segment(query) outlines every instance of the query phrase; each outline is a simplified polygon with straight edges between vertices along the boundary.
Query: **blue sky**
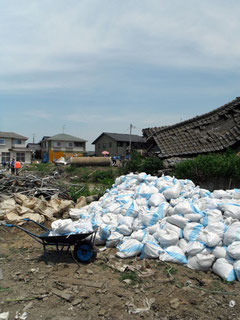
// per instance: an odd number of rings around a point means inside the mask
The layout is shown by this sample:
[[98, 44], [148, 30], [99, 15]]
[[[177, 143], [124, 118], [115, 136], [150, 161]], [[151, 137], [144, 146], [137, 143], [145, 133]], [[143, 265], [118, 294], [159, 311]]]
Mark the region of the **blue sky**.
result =
[[63, 132], [88, 140], [87, 149], [93, 150], [92, 141], [104, 131], [122, 133], [129, 133], [130, 122], [134, 125], [133, 134], [140, 134], [143, 128], [173, 124], [210, 111], [240, 96], [240, 5], [239, 1], [207, 0], [120, 0], [30, 0], [1, 0], [0, 5], [0, 131], [11, 131], [27, 136], [32, 143], [34, 135], [36, 143], [45, 135], [53, 135]]

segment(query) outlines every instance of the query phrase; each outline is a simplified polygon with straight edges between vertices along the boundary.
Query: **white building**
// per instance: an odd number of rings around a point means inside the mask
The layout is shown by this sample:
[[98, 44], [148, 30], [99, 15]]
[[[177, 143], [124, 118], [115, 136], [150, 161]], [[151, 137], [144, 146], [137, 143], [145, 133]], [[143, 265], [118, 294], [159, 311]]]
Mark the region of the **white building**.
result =
[[0, 162], [2, 163], [3, 159], [6, 163], [8, 162], [13, 158], [16, 160], [26, 163], [31, 163], [31, 151], [27, 148], [26, 147], [25, 143], [28, 138], [13, 132], [1, 132], [0, 130]]

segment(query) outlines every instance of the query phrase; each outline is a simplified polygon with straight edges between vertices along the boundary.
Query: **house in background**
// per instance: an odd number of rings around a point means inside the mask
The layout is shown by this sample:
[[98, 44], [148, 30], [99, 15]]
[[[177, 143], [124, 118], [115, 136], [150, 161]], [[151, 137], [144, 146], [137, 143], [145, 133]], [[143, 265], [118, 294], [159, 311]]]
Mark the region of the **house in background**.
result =
[[137, 135], [124, 134], [114, 133], [103, 132], [103, 133], [91, 143], [95, 145], [95, 155], [98, 156], [102, 156], [102, 152], [104, 151], [108, 151], [110, 156], [119, 156], [122, 158], [120, 159], [124, 159], [129, 155], [130, 147], [130, 142], [131, 144], [131, 150], [138, 150], [140, 153], [144, 151], [145, 147], [146, 140], [142, 137]]
[[82, 156], [86, 149], [86, 143], [87, 141], [74, 136], [62, 133], [52, 136], [44, 136], [40, 142], [41, 151], [41, 155], [43, 162], [52, 162], [62, 157], [69, 158], [73, 156]]
[[41, 148], [40, 143], [28, 143], [27, 146], [27, 148], [31, 151], [32, 161], [39, 160], [41, 159]]
[[200, 154], [225, 152], [227, 148], [232, 148], [233, 150], [240, 151], [240, 97], [237, 97], [236, 99], [210, 112], [176, 124], [171, 126], [149, 128], [143, 129], [143, 134], [147, 140], [147, 149], [149, 154], [156, 154], [163, 159], [178, 157], [183, 158], [196, 156]]
[[31, 163], [31, 152], [25, 145], [26, 141], [28, 138], [24, 136], [17, 134], [13, 132], [0, 132], [0, 160], [2, 164], [3, 159], [6, 163], [10, 161], [11, 158], [16, 158], [14, 159], [25, 163]]

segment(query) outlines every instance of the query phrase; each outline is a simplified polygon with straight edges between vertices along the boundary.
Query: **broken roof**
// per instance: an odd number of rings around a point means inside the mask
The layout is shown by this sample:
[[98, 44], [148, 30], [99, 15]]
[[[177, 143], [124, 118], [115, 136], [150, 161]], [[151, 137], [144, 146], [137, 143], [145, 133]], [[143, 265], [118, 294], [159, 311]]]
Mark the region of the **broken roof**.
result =
[[106, 135], [112, 138], [113, 140], [121, 142], [129, 142], [130, 140], [130, 135], [131, 137], [131, 142], [141, 143], [145, 143], [147, 141], [142, 136], [136, 135], [124, 134], [114, 133], [104, 132], [93, 141], [92, 144], [95, 144], [98, 139], [103, 135]]
[[87, 142], [87, 140], [81, 139], [77, 137], [67, 134], [62, 133], [60, 134], [59, 134], [46, 138], [46, 140], [62, 141], [79, 142]]
[[0, 131], [0, 138], [11, 138], [16, 139], [27, 140], [28, 138], [24, 136], [17, 134], [13, 132], [4, 132]]
[[231, 146], [240, 141], [240, 97], [237, 97], [236, 99], [210, 112], [176, 124], [171, 126], [149, 128], [143, 129], [143, 134], [149, 142], [152, 138], [159, 148], [159, 156], [163, 158], [178, 156], [183, 156], [211, 152], [221, 151]]

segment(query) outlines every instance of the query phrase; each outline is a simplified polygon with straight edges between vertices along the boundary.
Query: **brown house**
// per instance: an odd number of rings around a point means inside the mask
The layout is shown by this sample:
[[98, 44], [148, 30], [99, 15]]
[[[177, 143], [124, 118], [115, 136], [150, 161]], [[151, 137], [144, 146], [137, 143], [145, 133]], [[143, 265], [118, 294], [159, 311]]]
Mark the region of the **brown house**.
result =
[[240, 150], [240, 97], [237, 97], [236, 99], [210, 112], [176, 124], [171, 126], [148, 128], [142, 130], [144, 136], [147, 140], [147, 150], [149, 154], [156, 153], [160, 158], [164, 159], [174, 157], [191, 157], [200, 154], [225, 151], [227, 148], [231, 148], [235, 150]]
[[102, 156], [102, 152], [104, 151], [108, 151], [110, 156], [117, 156], [121, 158], [121, 159], [125, 159], [126, 157], [129, 154], [130, 146], [131, 143], [131, 150], [135, 149], [139, 151], [140, 152], [145, 149], [145, 144], [146, 140], [142, 136], [126, 134], [113, 133], [103, 132], [103, 133], [91, 143], [95, 145], [95, 155], [98, 156]]

